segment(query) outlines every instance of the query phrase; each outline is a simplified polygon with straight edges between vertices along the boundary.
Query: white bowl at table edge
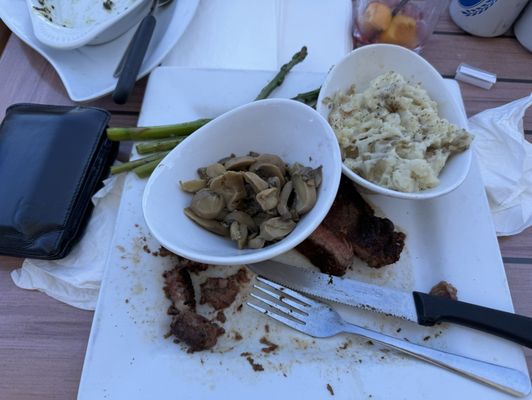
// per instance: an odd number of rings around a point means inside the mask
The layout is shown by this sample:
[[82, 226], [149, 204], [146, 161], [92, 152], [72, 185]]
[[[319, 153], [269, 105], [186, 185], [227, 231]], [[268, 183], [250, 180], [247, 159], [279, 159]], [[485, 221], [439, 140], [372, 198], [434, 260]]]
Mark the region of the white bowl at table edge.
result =
[[[146, 186], [142, 201], [144, 217], [152, 234], [165, 248], [191, 260], [210, 264], [227, 265], [238, 265], [266, 260], [292, 249], [310, 235], [326, 216], [337, 193], [341, 174], [341, 158], [338, 144], [331, 127], [316, 111], [301, 103], [284, 99], [267, 99], [246, 104], [221, 115], [188, 137], [165, 157], [152, 174]], [[322, 165], [323, 179], [319, 189], [317, 202], [313, 209], [303, 216], [293, 231], [280, 241], [261, 249], [237, 249], [236, 244], [228, 239], [217, 236], [200, 227], [183, 215], [183, 209], [190, 204], [191, 195], [181, 191], [177, 181], [197, 178], [196, 169], [208, 165], [232, 153], [240, 156], [250, 151], [277, 154], [286, 162], [290, 164], [296, 161], [315, 167]], [[285, 119], [281, 123], [274, 116]], [[237, 125], [240, 130], [230, 128]]]
[[37, 13], [33, 8], [34, 4], [33, 0], [26, 0], [27, 7], [30, 15], [33, 31], [38, 40], [44, 44], [53, 48], [61, 50], [72, 50], [87, 45], [96, 45], [103, 44], [114, 39], [133, 27], [146, 14], [151, 2], [150, 0], [139, 0], [134, 3], [132, 7], [128, 8], [123, 12], [95, 25], [82, 28], [63, 27], [52, 22]]
[[[430, 63], [414, 52], [400, 46], [385, 44], [374, 44], [358, 48], [349, 53], [333, 67], [326, 77], [319, 94], [316, 109], [324, 118], [328, 119], [329, 109], [323, 102], [325, 98], [330, 97], [339, 90], [345, 90], [353, 84], [361, 91], [365, 90], [371, 80], [384, 73], [392, 70], [398, 72], [410, 81], [419, 82], [433, 100], [437, 102], [440, 116], [462, 128], [468, 129], [466, 117], [448, 89], [443, 79]], [[451, 157], [440, 174], [440, 184], [434, 188], [410, 193], [389, 189], [369, 181], [356, 174], [342, 163], [342, 170], [345, 175], [371, 193], [376, 193], [392, 197], [415, 200], [427, 200], [447, 194], [459, 187], [467, 175], [471, 164], [472, 153], [471, 148], [464, 152]]]

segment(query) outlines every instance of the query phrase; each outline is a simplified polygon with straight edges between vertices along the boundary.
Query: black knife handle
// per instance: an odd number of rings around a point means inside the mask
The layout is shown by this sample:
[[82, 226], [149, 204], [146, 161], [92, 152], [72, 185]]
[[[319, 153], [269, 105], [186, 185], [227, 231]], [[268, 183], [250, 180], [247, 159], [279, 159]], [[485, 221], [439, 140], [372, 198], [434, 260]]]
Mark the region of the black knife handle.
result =
[[451, 322], [477, 329], [515, 342], [527, 347], [532, 348], [532, 318], [519, 315], [446, 298], [418, 292], [413, 292], [419, 324], [427, 326], [431, 326], [438, 322]]
[[156, 24], [156, 20], [154, 16], [150, 14], [143, 19], [136, 32], [132, 40], [131, 46], [128, 52], [125, 60], [123, 69], [118, 80], [117, 84], [112, 96], [115, 103], [120, 104], [124, 104], [127, 100], [134, 86], [143, 61]]

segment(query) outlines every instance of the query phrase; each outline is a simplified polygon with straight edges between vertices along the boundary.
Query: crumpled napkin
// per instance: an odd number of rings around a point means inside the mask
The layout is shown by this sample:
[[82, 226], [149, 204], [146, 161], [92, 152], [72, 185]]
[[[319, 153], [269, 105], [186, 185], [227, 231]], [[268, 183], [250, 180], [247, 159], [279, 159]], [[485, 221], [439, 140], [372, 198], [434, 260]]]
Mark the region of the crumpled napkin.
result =
[[11, 276], [15, 284], [24, 289], [37, 289], [58, 300], [78, 308], [89, 310], [95, 309], [104, 267], [112, 237], [120, 200], [125, 174], [109, 177], [104, 182], [104, 186], [93, 196], [92, 201], [95, 207], [82, 239], [73, 249], [68, 256], [58, 260], [50, 261], [46, 260], [26, 259], [20, 269], [12, 271]]
[[469, 119], [469, 131], [475, 135], [473, 147], [484, 183], [497, 235], [504, 236], [517, 234], [532, 225], [532, 145], [524, 138], [523, 121], [524, 114], [528, 107], [532, 105], [532, 93], [527, 97], [523, 98], [493, 109], [486, 110], [474, 116]]

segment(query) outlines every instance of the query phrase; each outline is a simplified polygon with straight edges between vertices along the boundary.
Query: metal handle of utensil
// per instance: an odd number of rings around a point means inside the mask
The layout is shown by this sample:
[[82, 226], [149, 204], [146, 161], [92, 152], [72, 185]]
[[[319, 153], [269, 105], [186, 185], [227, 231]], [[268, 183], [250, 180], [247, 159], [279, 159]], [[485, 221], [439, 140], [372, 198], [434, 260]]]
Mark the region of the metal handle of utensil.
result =
[[127, 100], [134, 86], [152, 36], [156, 25], [156, 19], [151, 13], [143, 19], [134, 36], [124, 62], [123, 68], [112, 96], [116, 104], [124, 104]]
[[517, 370], [502, 366], [434, 349], [408, 342], [367, 329], [344, 322], [343, 327], [345, 332], [352, 333], [372, 340], [425, 361], [481, 382], [518, 397], [526, 396], [531, 390], [531, 383], [527, 375]]

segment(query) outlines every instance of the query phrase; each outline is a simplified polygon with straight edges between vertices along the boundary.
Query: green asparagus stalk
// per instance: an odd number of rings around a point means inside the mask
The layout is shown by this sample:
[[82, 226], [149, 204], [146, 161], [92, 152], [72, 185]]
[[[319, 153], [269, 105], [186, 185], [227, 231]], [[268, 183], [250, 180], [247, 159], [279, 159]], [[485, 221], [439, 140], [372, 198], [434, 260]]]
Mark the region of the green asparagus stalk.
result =
[[149, 156], [117, 165], [111, 167], [111, 174], [116, 174], [128, 171], [133, 170], [138, 167], [151, 162], [155, 160], [160, 160], [170, 152], [168, 151], [164, 152], [161, 152], [153, 154]]
[[143, 140], [162, 139], [172, 137], [179, 137], [186, 136], [198, 129], [210, 121], [212, 119], [199, 119], [192, 121], [183, 123], [168, 125], [148, 127], [133, 127], [129, 128], [125, 127], [119, 128], [107, 128], [107, 134], [108, 138], [113, 141], [132, 140]]
[[300, 93], [291, 99], [294, 100], [299, 101], [308, 105], [313, 108], [315, 108], [317, 103], [317, 101], [319, 94], [321, 88], [318, 88], [308, 92]]
[[163, 151], [170, 150], [172, 149], [186, 137], [176, 137], [178, 138], [160, 140], [140, 143], [136, 145], [136, 149], [138, 154], [146, 154]]
[[133, 169], [133, 170], [139, 178], [145, 178], [151, 175], [151, 174], [160, 162], [164, 157], [164, 156], [158, 158], [154, 160], [139, 166]]
[[307, 54], [307, 49], [304, 45], [299, 52], [295, 53], [290, 61], [282, 66], [280, 70], [274, 77], [261, 91], [255, 99], [255, 100], [259, 100], [267, 98], [275, 88], [279, 87], [283, 83], [286, 76], [291, 69], [296, 65], [301, 62], [306, 58]]

